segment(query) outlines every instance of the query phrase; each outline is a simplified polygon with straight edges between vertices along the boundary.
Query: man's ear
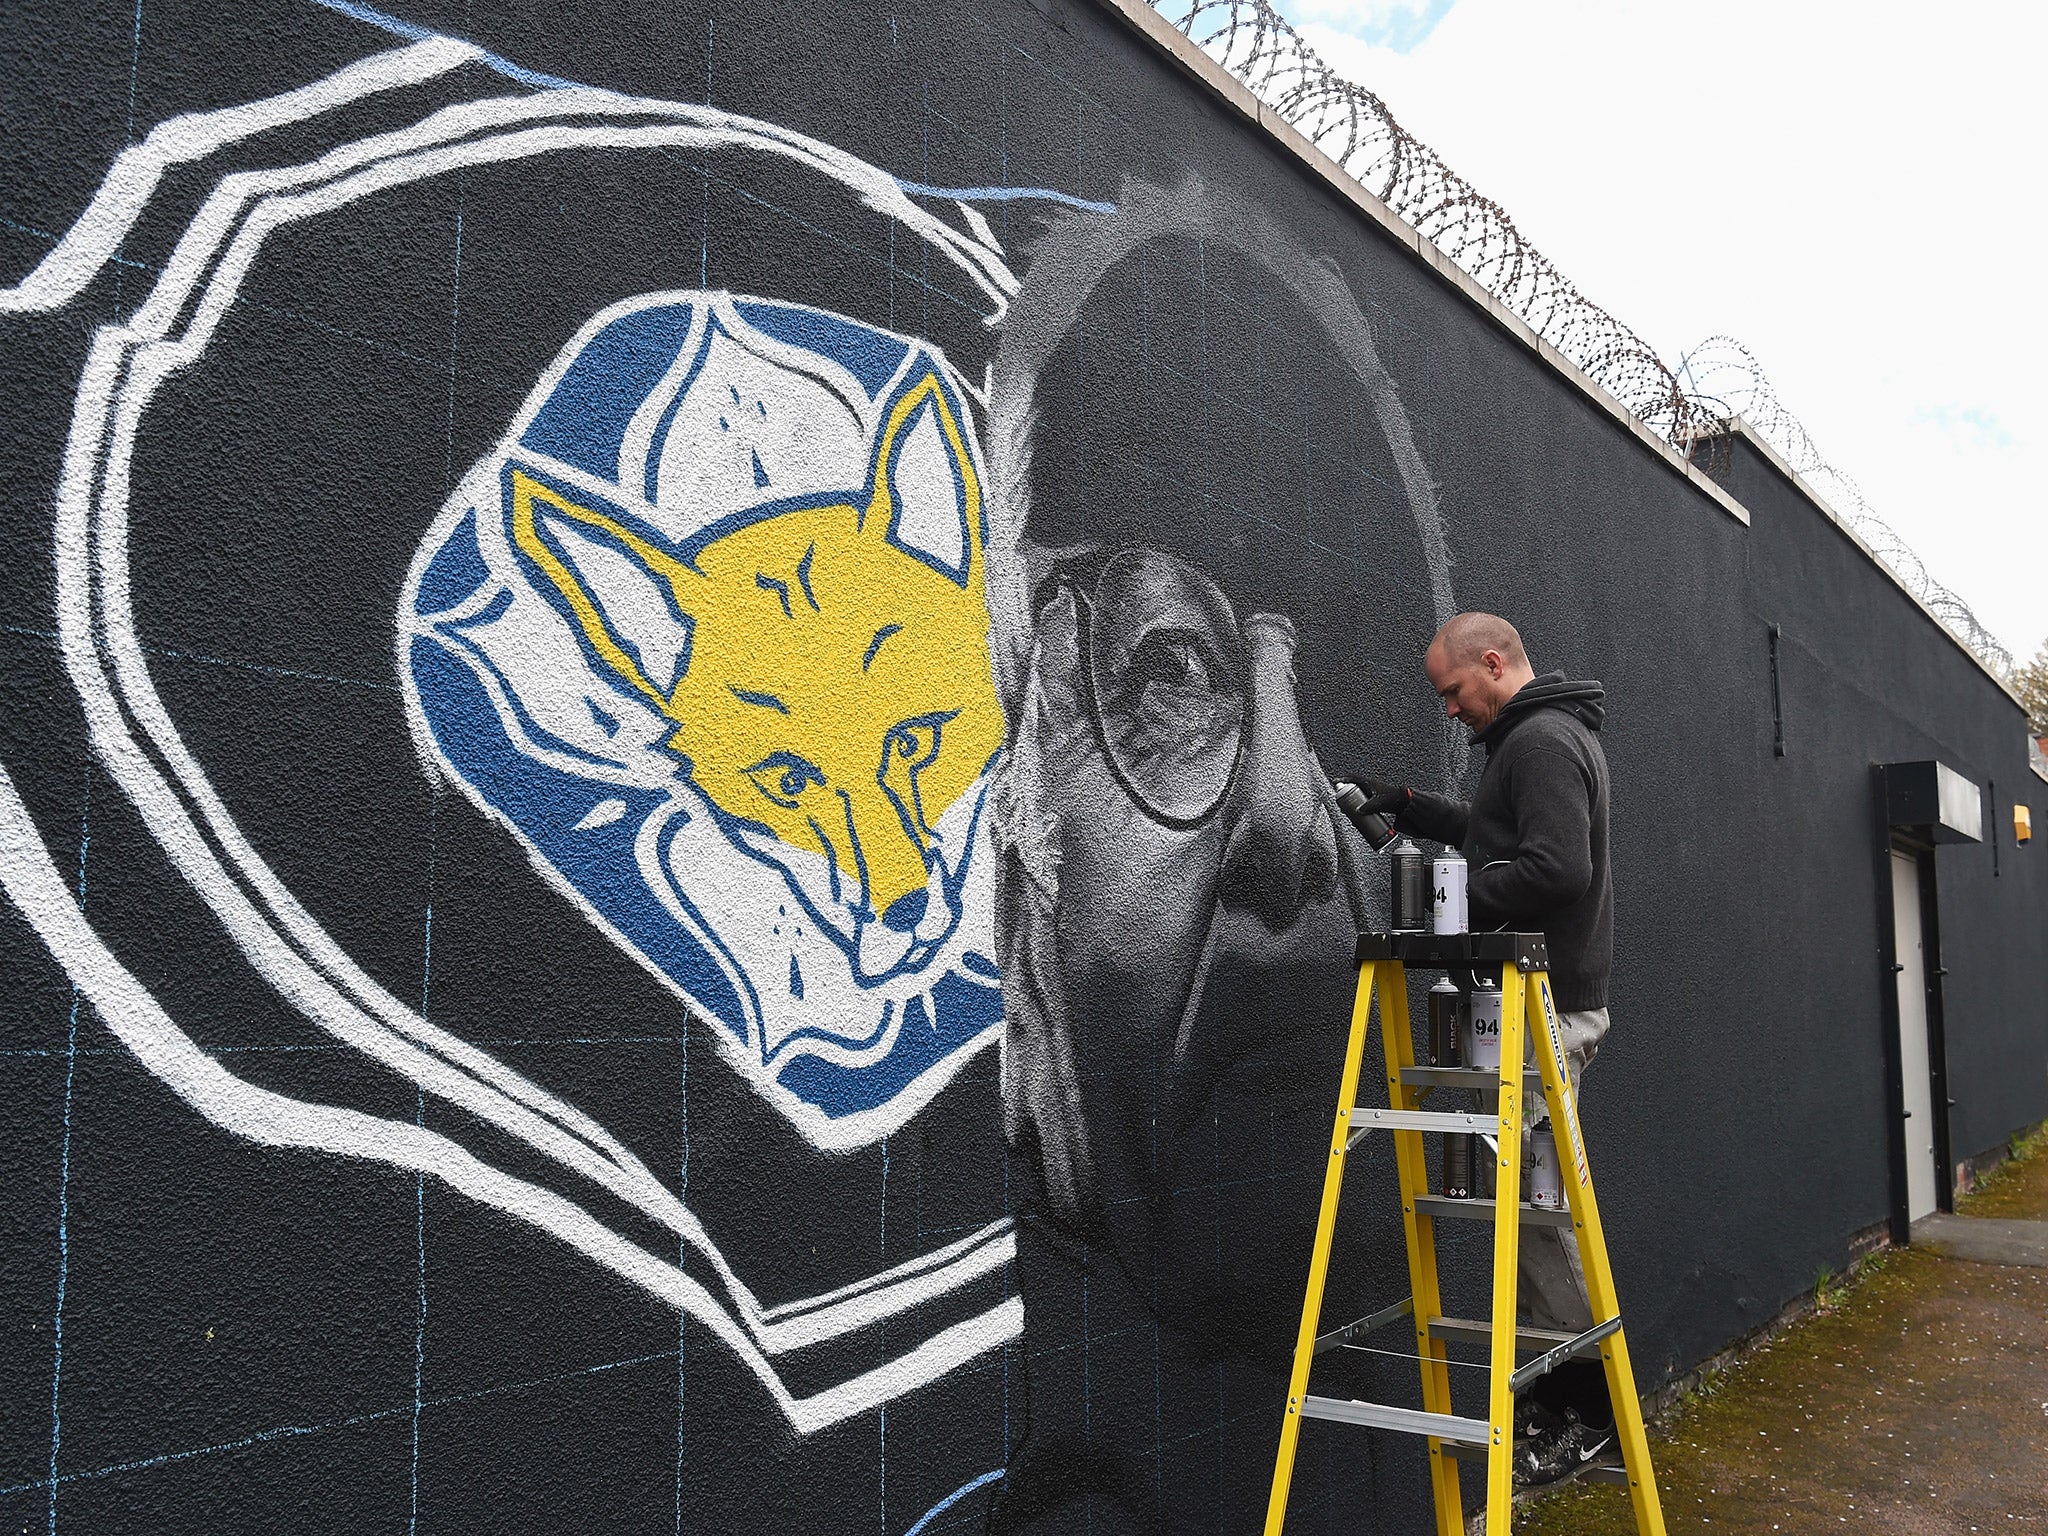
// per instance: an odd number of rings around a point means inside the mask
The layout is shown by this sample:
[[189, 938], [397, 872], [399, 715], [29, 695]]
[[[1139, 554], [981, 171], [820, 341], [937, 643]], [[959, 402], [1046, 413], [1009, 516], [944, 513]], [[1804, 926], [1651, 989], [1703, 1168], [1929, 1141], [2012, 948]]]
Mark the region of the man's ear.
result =
[[686, 608], [686, 596], [702, 578], [616, 521], [595, 510], [578, 505], [532, 477], [513, 468], [509, 484], [513, 543], [524, 563], [541, 578], [539, 587], [576, 626], [594, 659], [667, 714], [676, 687], [688, 667], [693, 620]]

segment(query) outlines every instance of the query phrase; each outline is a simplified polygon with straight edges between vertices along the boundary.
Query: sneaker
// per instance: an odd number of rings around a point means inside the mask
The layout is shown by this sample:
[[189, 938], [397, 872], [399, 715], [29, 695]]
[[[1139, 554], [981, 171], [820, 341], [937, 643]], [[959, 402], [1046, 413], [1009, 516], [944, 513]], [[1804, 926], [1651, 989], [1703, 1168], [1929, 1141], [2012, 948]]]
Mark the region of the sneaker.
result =
[[1514, 1440], [1518, 1443], [1553, 1429], [1561, 1422], [1556, 1412], [1532, 1396], [1524, 1395], [1516, 1400], [1513, 1425]]
[[1541, 1487], [1561, 1480], [1594, 1460], [1615, 1441], [1614, 1428], [1594, 1429], [1583, 1422], [1575, 1409], [1567, 1408], [1553, 1426], [1537, 1433], [1515, 1451], [1513, 1466], [1515, 1485], [1522, 1487]]

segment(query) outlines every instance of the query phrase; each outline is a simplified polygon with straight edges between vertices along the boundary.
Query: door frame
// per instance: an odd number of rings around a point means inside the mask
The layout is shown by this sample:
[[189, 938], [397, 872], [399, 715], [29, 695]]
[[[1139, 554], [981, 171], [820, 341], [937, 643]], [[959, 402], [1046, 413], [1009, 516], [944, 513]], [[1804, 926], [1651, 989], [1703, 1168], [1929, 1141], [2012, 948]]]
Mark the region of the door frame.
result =
[[1897, 977], [1902, 968], [1897, 951], [1891, 856], [1895, 851], [1913, 858], [1918, 868], [1925, 981], [1931, 1106], [1933, 1111], [1937, 1210], [1953, 1211], [1954, 1195], [1944, 1017], [1938, 891], [1933, 842], [1889, 823], [1885, 765], [1874, 765], [1876, 821], [1875, 855], [1882, 1046], [1886, 1080], [1889, 1235], [1895, 1245], [1910, 1242], [1905, 1105]]
[[1953, 1213], [1955, 1185], [1954, 1166], [1950, 1136], [1951, 1111], [1955, 1101], [1950, 1097], [1946, 1050], [1943, 980], [1946, 974], [1942, 956], [1935, 850], [1931, 845], [1918, 851], [1928, 1046], [1931, 1101], [1934, 1113], [1934, 1144], [1937, 1179], [1937, 1210]]

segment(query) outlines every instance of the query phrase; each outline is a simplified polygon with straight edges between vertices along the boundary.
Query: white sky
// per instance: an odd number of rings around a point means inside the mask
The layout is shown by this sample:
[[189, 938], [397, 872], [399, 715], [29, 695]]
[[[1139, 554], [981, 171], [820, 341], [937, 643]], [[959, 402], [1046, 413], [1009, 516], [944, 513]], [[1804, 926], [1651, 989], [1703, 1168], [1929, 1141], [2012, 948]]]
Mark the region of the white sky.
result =
[[1722, 0], [1710, 7], [1645, 0], [1281, 0], [1283, 8], [1331, 64], [1379, 94], [1395, 117], [1513, 216], [1518, 226], [1590, 296], [1644, 336], [1669, 363], [1706, 336], [1725, 331], [1745, 341], [1828, 460], [1859, 483], [1874, 508], [2023, 662], [2048, 638], [2048, 500], [2041, 472], [2048, 384], [2038, 364], [2048, 340], [2042, 234], [2048, 231], [2048, 7], [2037, 3], [1914, 5], [1808, 0]]

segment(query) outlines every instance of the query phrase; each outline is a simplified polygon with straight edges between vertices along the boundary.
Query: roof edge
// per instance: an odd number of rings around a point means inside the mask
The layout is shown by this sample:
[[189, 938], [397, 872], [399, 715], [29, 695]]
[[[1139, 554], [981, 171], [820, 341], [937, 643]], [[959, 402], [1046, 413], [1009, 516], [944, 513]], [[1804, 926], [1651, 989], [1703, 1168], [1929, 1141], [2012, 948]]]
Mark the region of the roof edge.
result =
[[1666, 465], [1732, 518], [1747, 526], [1752, 518], [1744, 506], [1649, 427], [1454, 262], [1448, 254], [1397, 215], [1200, 48], [1146, 0], [1096, 0], [1164, 52], [1207, 89], [1262, 130], [1380, 231], [1393, 239], [1591, 401]]
[[[1555, 348], [1453, 261], [1443, 250], [1402, 219], [1268, 106], [1145, 0], [1096, 0], [1282, 147], [1368, 221], [1410, 253], [1618, 423], [1641, 444], [1728, 515], [1748, 527], [1753, 517], [1745, 506]], [[1818, 491], [1746, 422], [1737, 417], [1730, 426], [1830, 520], [2017, 708], [2025, 709], [2016, 692], [1914, 592]]]
[[1743, 440], [1777, 473], [1831, 522], [1951, 641], [2025, 714], [2027, 708], [2011, 684], [1994, 671], [1926, 602], [1918, 596], [1820, 491], [1784, 457], [1782, 453], [1742, 416], [1735, 416], [1728, 422], [1729, 434]]

